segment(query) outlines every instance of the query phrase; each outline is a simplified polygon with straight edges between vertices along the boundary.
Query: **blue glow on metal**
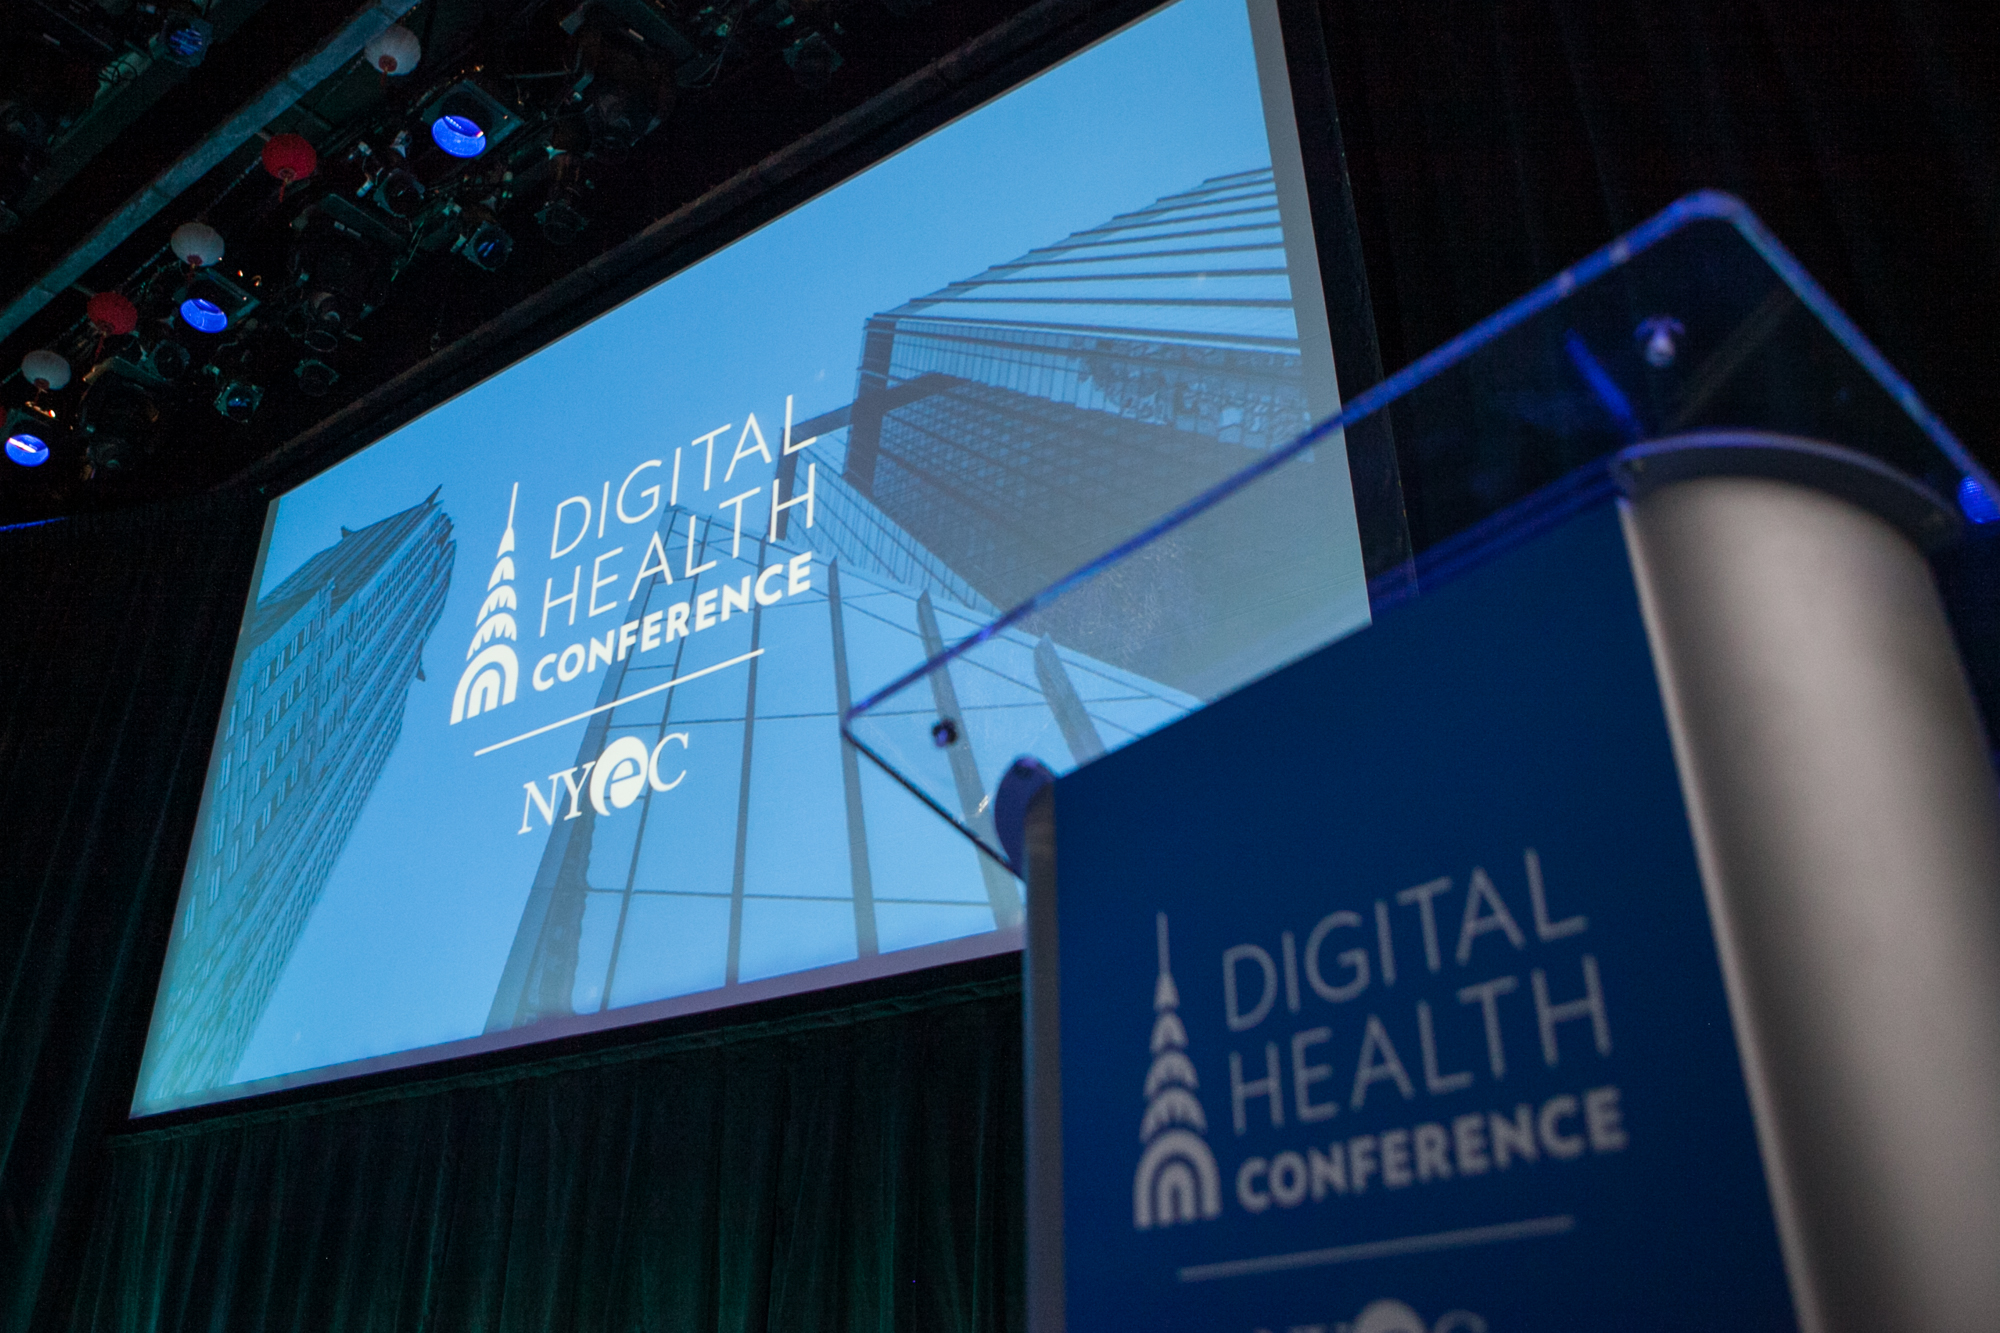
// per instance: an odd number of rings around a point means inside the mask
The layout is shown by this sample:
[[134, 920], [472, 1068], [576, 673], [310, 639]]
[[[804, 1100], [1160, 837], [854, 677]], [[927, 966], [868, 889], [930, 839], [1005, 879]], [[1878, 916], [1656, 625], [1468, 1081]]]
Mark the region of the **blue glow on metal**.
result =
[[2000, 522], [2000, 497], [1987, 489], [1976, 476], [1967, 475], [1961, 479], [1958, 489], [1958, 502], [1961, 510], [1970, 522], [1981, 525]]
[[228, 327], [229, 318], [219, 305], [205, 298], [191, 297], [180, 303], [179, 312], [184, 321], [199, 332], [210, 334], [219, 333]]
[[208, 36], [198, 28], [190, 25], [173, 25], [163, 33], [162, 41], [175, 55], [185, 58], [198, 56], [204, 51], [208, 43]]
[[5, 442], [6, 453], [10, 460], [24, 467], [35, 467], [45, 463], [50, 453], [47, 444], [38, 436], [24, 432], [11, 435]]
[[439, 148], [449, 155], [458, 158], [471, 158], [483, 153], [487, 140], [481, 127], [469, 118], [456, 115], [442, 115], [433, 122], [431, 129], [432, 137]]
[[1627, 441], [1636, 441], [1644, 435], [1639, 419], [1629, 399], [1575, 331], [1571, 330], [1565, 334], [1564, 345], [1566, 353], [1599, 402], [1614, 420]]

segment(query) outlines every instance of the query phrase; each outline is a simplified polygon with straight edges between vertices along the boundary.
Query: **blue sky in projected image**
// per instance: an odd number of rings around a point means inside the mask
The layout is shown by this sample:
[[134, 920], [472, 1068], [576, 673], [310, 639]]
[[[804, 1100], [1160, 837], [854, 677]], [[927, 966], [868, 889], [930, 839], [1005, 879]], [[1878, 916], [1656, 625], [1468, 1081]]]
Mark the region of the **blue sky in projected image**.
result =
[[[431, 830], [495, 825], [494, 810], [520, 809], [522, 769], [543, 774], [575, 762], [575, 727], [523, 746], [518, 764], [466, 763], [471, 744], [444, 724], [460, 658], [492, 563], [512, 483], [520, 482], [523, 612], [538, 608], [555, 502], [618, 481], [630, 467], [753, 410], [766, 425], [781, 421], [788, 392], [801, 419], [851, 401], [866, 317], [1210, 176], [1266, 165], [1270, 158], [1243, 0], [1181, 0], [685, 271], [395, 433], [283, 499], [274, 526], [261, 588], [267, 589], [340, 535], [420, 501], [439, 485], [459, 543], [453, 590], [425, 655], [429, 680], [413, 684], [404, 732], [298, 945], [237, 1075], [251, 1079], [475, 1035], [482, 1029], [544, 840], [501, 829], [474, 849]], [[933, 859], [941, 874], [971, 874], [970, 847], [913, 802], [909, 857]], [[534, 697], [524, 684], [513, 716], [526, 728], [573, 710], [575, 695]], [[856, 694], [881, 682], [857, 678]]]

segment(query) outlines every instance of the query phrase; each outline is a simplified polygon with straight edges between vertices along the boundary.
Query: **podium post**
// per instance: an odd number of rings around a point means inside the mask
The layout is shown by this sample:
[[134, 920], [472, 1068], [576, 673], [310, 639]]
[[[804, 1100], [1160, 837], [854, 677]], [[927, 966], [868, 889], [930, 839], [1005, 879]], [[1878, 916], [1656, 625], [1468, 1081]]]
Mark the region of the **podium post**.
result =
[[[1977, 716], [1920, 542], [1942, 525], [1914, 489], [1859, 456], [1750, 435], [1683, 441], [1677, 478], [1655, 486], [1644, 467], [1625, 469], [1625, 523], [1801, 1325], [1817, 1331], [2000, 1328], [2000, 813]], [[1872, 510], [1824, 486], [1880, 497]]]

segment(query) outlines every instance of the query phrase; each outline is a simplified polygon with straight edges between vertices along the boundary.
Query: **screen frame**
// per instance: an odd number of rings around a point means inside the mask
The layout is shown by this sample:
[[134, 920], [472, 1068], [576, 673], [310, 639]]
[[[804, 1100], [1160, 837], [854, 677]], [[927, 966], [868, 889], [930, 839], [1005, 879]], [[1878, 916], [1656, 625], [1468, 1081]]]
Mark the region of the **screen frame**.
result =
[[[1081, 0], [1043, 0], [666, 217], [302, 433], [223, 487], [265, 498], [263, 530], [245, 594], [245, 620], [254, 610], [280, 497], [552, 343], [1025, 82], [1166, 7], [1172, 0], [1120, 0], [1096, 7]], [[990, 986], [995, 977], [1018, 975], [1022, 931], [1017, 926], [883, 956], [896, 964], [857, 978], [853, 963], [839, 964], [843, 982], [814, 988], [811, 970], [747, 984], [742, 998], [721, 1007], [686, 996], [621, 1007], [617, 1022], [553, 1022], [532, 1038], [497, 1041], [487, 1034], [342, 1064], [338, 1073], [302, 1082], [295, 1075], [262, 1080], [269, 1087], [190, 1105], [142, 1112], [133, 1109], [145, 1039], [132, 1062], [126, 1103], [128, 1131], [151, 1133], [184, 1124], [268, 1113], [279, 1108], [396, 1094], [407, 1086], [442, 1084], [524, 1066], [594, 1061], [625, 1048], [649, 1048], [693, 1034], [762, 1027], [789, 1016], [883, 1002], [904, 1005], [938, 1001], [969, 984]], [[1339, 397], [1346, 402], [1381, 379], [1382, 372], [1321, 21], [1312, 0], [1275, 0]], [[1392, 457], [1386, 493], [1379, 468], [1350, 467], [1369, 577], [1381, 576], [1383, 549], [1394, 551], [1403, 510]], [[188, 857], [210, 800], [205, 762], [203, 791], [174, 883], [176, 915]], [[243, 662], [234, 657], [217, 708], [212, 753]], [[155, 1006], [173, 932], [162, 934], [152, 968]], [[152, 1008], [134, 1022], [150, 1031]]]

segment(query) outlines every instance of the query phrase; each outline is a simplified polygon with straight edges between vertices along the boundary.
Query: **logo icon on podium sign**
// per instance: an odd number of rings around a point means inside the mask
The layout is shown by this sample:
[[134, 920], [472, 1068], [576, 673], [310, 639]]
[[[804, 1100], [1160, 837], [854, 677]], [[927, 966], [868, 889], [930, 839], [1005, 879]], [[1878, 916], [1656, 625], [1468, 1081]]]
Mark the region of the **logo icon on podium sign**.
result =
[[1198, 1077], [1187, 1052], [1188, 1034], [1178, 1014], [1179, 998], [1170, 967], [1167, 915], [1156, 915], [1159, 968], [1154, 997], [1155, 1016], [1150, 1041], [1152, 1059], [1143, 1088], [1147, 1104], [1139, 1130], [1144, 1149], [1133, 1181], [1134, 1227], [1139, 1230], [1216, 1218], [1221, 1212], [1220, 1176], [1214, 1155], [1204, 1137], [1207, 1129], [1206, 1113], [1197, 1097]]

